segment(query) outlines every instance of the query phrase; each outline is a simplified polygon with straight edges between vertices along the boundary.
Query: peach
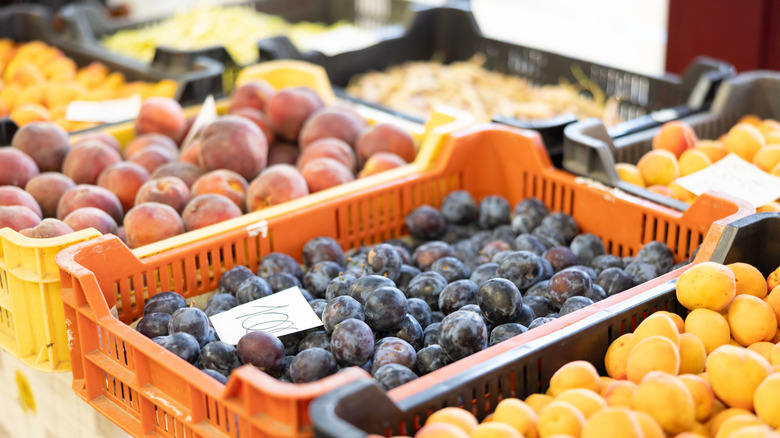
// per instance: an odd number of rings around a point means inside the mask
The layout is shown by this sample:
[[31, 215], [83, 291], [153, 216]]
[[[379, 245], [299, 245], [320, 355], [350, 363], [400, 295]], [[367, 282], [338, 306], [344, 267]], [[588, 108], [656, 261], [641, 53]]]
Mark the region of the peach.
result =
[[680, 170], [680, 176], [686, 176], [704, 169], [713, 163], [709, 157], [709, 155], [703, 151], [694, 148], [684, 151], [680, 156], [678, 162]]
[[189, 163], [196, 165], [200, 167], [199, 163], [198, 158], [200, 151], [201, 140], [199, 138], [195, 138], [195, 139], [180, 151], [179, 161]]
[[51, 238], [66, 235], [75, 231], [65, 223], [57, 219], [51, 218], [47, 218], [42, 220], [39, 224], [31, 228], [24, 229], [20, 231], [22, 235], [33, 238]]
[[107, 189], [116, 195], [120, 202], [124, 211], [127, 211], [135, 205], [135, 197], [140, 187], [150, 179], [149, 173], [142, 165], [132, 162], [118, 162], [106, 168], [99, 176], [97, 181], [97, 185]]
[[26, 184], [25, 189], [36, 201], [40, 207], [43, 217], [50, 218], [56, 217], [57, 206], [60, 199], [65, 192], [77, 186], [70, 178], [58, 172], [44, 172], [34, 177]]
[[730, 153], [735, 153], [743, 159], [751, 163], [757, 152], [766, 146], [766, 142], [759, 129], [752, 125], [745, 123], [738, 123], [730, 129], [723, 143], [725, 149]]
[[370, 127], [361, 134], [357, 141], [356, 150], [359, 166], [362, 166], [371, 155], [378, 152], [389, 152], [394, 153], [404, 159], [407, 163], [414, 161], [416, 154], [413, 140], [409, 133], [392, 124], [386, 123], [382, 123]]
[[386, 152], [378, 152], [380, 153], [373, 154], [366, 162], [358, 175], [359, 179], [391, 169], [403, 166], [407, 164], [402, 158], [395, 154]]
[[693, 150], [698, 150], [703, 152], [709, 157], [711, 162], [714, 163], [725, 157], [728, 153], [721, 142], [714, 140], [699, 140]]
[[285, 164], [279, 164], [268, 167], [257, 178], [250, 183], [247, 193], [247, 211], [252, 212], [270, 206], [308, 195], [309, 191], [306, 181], [301, 174], [295, 167]]
[[22, 127], [17, 131], [13, 137], [11, 145], [16, 148], [23, 151], [33, 159], [41, 172], [52, 171], [59, 171], [62, 167], [62, 163], [71, 148], [67, 132], [58, 125], [50, 122], [33, 122]]
[[5, 206], [16, 205], [26, 206], [36, 213], [39, 217], [43, 217], [41, 208], [33, 196], [21, 188], [14, 186], [0, 186], [0, 204]]
[[658, 134], [652, 139], [652, 149], [663, 149], [672, 152], [678, 159], [684, 151], [695, 146], [697, 141], [697, 137], [691, 126], [682, 121], [672, 121], [666, 123], [660, 127]]
[[308, 146], [317, 140], [325, 138], [336, 138], [342, 140], [352, 147], [354, 147], [363, 127], [357, 120], [340, 107], [324, 107], [314, 112], [305, 122], [302, 127], [300, 132], [299, 145], [301, 150], [305, 150]]
[[32, 210], [26, 206], [16, 205], [12, 205], [10, 206], [0, 206], [0, 229], [8, 227], [16, 231], [20, 231], [24, 229], [35, 227], [41, 222], [41, 218]]
[[207, 194], [219, 194], [225, 196], [236, 204], [242, 211], [245, 204], [247, 191], [249, 184], [247, 180], [237, 173], [229, 170], [220, 169], [212, 171], [205, 174], [196, 180], [192, 186], [192, 197]]
[[73, 144], [74, 148], [87, 143], [96, 142], [101, 143], [107, 146], [114, 148], [117, 152], [121, 152], [121, 147], [119, 141], [113, 136], [103, 131], [92, 131], [79, 136], [78, 138]]
[[143, 102], [138, 115], [135, 120], [135, 131], [137, 135], [154, 132], [162, 134], [171, 138], [176, 144], [180, 144], [186, 133], [187, 125], [187, 121], [182, 108], [178, 102], [171, 98], [157, 97], [150, 97]]
[[228, 169], [236, 172], [248, 180], [258, 175], [266, 167], [268, 148], [268, 143], [260, 128], [247, 119], [237, 116], [228, 115], [221, 117], [206, 127], [201, 136], [201, 143], [198, 158], [199, 164], [207, 171], [218, 169]]
[[360, 125], [361, 130], [367, 126], [368, 122], [366, 118], [361, 114], [351, 105], [344, 102], [342, 103], [338, 103], [335, 105], [331, 106], [331, 108], [336, 108], [343, 112], [346, 115], [351, 117], [354, 121]]
[[277, 143], [269, 149], [268, 158], [268, 166], [279, 164], [286, 164], [295, 165], [299, 156], [300, 152], [297, 146], [287, 143]]
[[330, 158], [340, 162], [352, 172], [356, 172], [356, 159], [354, 151], [347, 142], [337, 138], [323, 138], [314, 141], [304, 148], [302, 145], [302, 151], [297, 161], [297, 165], [298, 169], [303, 169], [307, 163], [316, 158]]
[[177, 155], [176, 153], [169, 150], [168, 148], [160, 146], [149, 146], [133, 155], [128, 161], [138, 164], [145, 168], [150, 174], [159, 167], [166, 164], [176, 161]]
[[182, 180], [176, 177], [170, 176], [148, 181], [141, 186], [137, 193], [135, 201], [135, 206], [147, 202], [156, 202], [166, 204], [172, 207], [180, 214], [191, 198], [190, 190]]
[[269, 100], [267, 112], [271, 120], [272, 125], [279, 136], [286, 140], [293, 142], [297, 141], [302, 127], [307, 118], [313, 113], [324, 106], [324, 104], [319, 96], [311, 89], [304, 87], [290, 87], [282, 89], [278, 92]]
[[121, 161], [121, 157], [117, 151], [108, 146], [95, 143], [89, 143], [73, 149], [65, 158], [62, 167], [62, 173], [69, 177], [77, 184], [95, 184], [100, 174], [103, 170], [111, 165]]
[[310, 194], [354, 180], [354, 175], [348, 168], [338, 161], [328, 158], [314, 158], [300, 171], [306, 181]]
[[123, 210], [120, 202], [116, 195], [107, 189], [94, 185], [80, 184], [69, 190], [63, 194], [58, 204], [57, 211], [57, 218], [62, 220], [73, 211], [79, 208], [86, 207], [96, 207], [108, 213], [117, 223], [121, 223], [123, 215]]
[[223, 195], [210, 193], [197, 196], [190, 201], [182, 212], [182, 219], [186, 230], [190, 231], [237, 217], [242, 215], [241, 209], [231, 200]]
[[127, 245], [127, 237], [126, 230], [124, 226], [119, 226], [117, 230], [116, 236], [124, 243]]
[[206, 173], [205, 170], [194, 164], [186, 162], [172, 162], [160, 166], [152, 173], [150, 179], [156, 179], [167, 176], [172, 176], [180, 178], [190, 188], [197, 179]]
[[133, 207], [127, 214], [125, 218], [124, 225], [127, 238], [127, 243], [130, 248], [136, 248], [178, 235], [184, 232], [184, 225], [181, 218], [174, 208], [168, 205], [154, 202], [148, 202]]
[[152, 146], [159, 146], [169, 150], [175, 155], [177, 155], [179, 151], [177, 144], [170, 138], [162, 134], [156, 133], [147, 133], [136, 137], [125, 147], [124, 154], [125, 159], [130, 159], [136, 154]]
[[230, 114], [246, 118], [251, 121], [261, 129], [266, 137], [267, 143], [270, 145], [275, 142], [275, 134], [271, 124], [270, 118], [264, 113], [255, 109], [247, 107], [233, 109]]
[[24, 188], [28, 181], [40, 173], [37, 164], [30, 156], [18, 149], [10, 147], [0, 147], [0, 185], [12, 185]]
[[662, 149], [655, 149], [648, 152], [640, 158], [637, 164], [637, 168], [641, 175], [647, 186], [658, 185], [667, 185], [676, 179], [680, 173], [680, 168], [676, 157], [672, 152]]
[[267, 112], [269, 100], [276, 94], [274, 87], [266, 81], [261, 79], [255, 79], [234, 89], [230, 99], [229, 113], [233, 113], [236, 109], [243, 108], [251, 108], [263, 112]]
[[75, 210], [66, 216], [62, 221], [75, 231], [77, 231], [89, 228], [93, 228], [103, 234], [117, 234], [118, 230], [117, 222], [107, 213], [95, 207], [83, 207]]

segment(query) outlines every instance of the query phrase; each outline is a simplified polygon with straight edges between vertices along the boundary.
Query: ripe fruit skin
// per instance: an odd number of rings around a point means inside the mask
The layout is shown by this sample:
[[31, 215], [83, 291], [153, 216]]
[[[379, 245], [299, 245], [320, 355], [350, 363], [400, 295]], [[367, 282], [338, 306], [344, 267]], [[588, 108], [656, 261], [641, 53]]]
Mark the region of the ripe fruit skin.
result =
[[729, 268], [714, 262], [704, 262], [690, 268], [679, 277], [676, 284], [677, 292], [677, 297], [681, 304], [690, 310], [701, 308], [706, 308], [718, 312], [726, 308], [736, 295], [736, 283], [734, 274]]
[[706, 368], [709, 375], [713, 390], [718, 398], [730, 407], [753, 410], [753, 394], [759, 385], [772, 371], [772, 365], [758, 353], [743, 348], [730, 345], [724, 345], [719, 347], [709, 355], [706, 361]]

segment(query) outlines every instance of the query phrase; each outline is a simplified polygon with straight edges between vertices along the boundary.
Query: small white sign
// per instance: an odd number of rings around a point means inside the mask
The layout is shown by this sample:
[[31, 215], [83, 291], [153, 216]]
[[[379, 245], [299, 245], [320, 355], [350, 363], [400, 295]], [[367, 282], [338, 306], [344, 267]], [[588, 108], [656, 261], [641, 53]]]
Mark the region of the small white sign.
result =
[[139, 112], [142, 104], [141, 98], [138, 94], [127, 98], [99, 101], [72, 101], [67, 105], [65, 117], [68, 121], [86, 122], [115, 123], [135, 119]]
[[681, 186], [696, 195], [700, 195], [710, 189], [743, 199], [754, 206], [759, 207], [780, 198], [780, 179], [763, 171], [756, 166], [744, 160], [735, 154], [731, 153], [714, 164], [702, 170], [676, 180]]
[[213, 95], [209, 95], [204, 101], [198, 114], [183, 141], [180, 148], [183, 153], [189, 148], [191, 144], [204, 128], [216, 120], [218, 116], [215, 100]]
[[236, 345], [242, 336], [253, 331], [263, 331], [278, 337], [320, 326], [322, 322], [305, 299], [297, 286], [245, 304], [240, 305], [229, 310], [210, 317], [211, 322], [221, 341]]

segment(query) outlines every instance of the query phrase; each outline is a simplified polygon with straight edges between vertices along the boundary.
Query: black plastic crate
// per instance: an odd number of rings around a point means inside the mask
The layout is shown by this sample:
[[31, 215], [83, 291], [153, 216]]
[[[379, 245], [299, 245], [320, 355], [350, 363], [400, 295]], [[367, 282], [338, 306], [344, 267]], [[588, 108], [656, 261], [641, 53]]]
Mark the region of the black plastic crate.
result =
[[[609, 344], [624, 333], [633, 331], [644, 319], [655, 311], [664, 310], [674, 312], [684, 316], [687, 311], [677, 300], [675, 286], [677, 277], [688, 268], [676, 270], [675, 279], [652, 288], [617, 305], [600, 311], [566, 328], [515, 348], [463, 371], [423, 391], [394, 403], [371, 379], [359, 380], [316, 399], [310, 406], [310, 414], [315, 430], [315, 437], [363, 438], [372, 433], [383, 435], [413, 435], [431, 413], [446, 406], [463, 406], [471, 409], [480, 420], [487, 416], [501, 399], [509, 397], [525, 398], [528, 394], [545, 392], [550, 379], [556, 370], [566, 363], [576, 360], [589, 360], [604, 376], [605, 370], [603, 361]], [[721, 263], [745, 262], [756, 266], [766, 276], [780, 265], [780, 243], [770, 237], [780, 234], [780, 213], [760, 213], [727, 224], [709, 260]]]
[[[386, 39], [371, 47], [330, 56], [315, 52], [299, 52], [285, 36], [260, 41], [261, 60], [290, 58], [305, 60], [324, 66], [334, 86], [346, 87], [352, 76], [374, 70], [380, 70], [409, 61], [429, 60], [435, 58], [447, 63], [467, 60], [479, 52], [486, 56], [486, 69], [523, 77], [538, 85], [558, 84], [562, 78], [570, 83], [578, 82], [573, 70], [578, 68], [608, 96], [619, 99], [619, 115], [624, 122], [615, 127], [613, 136], [620, 136], [659, 124], [659, 115], [650, 118], [651, 113], [662, 110], [674, 117], [706, 109], [720, 80], [734, 75], [734, 68], [729, 63], [702, 56], [693, 61], [682, 76], [670, 74], [652, 76], [614, 68], [604, 65], [485, 37], [480, 30], [466, 0], [438, 8], [414, 5], [415, 14], [403, 35]], [[535, 122], [523, 121], [497, 115], [495, 121], [538, 131], [542, 136], [553, 159], [560, 165], [564, 127], [577, 119], [570, 114]]]
[[0, 8], [0, 37], [21, 41], [39, 40], [60, 50], [80, 67], [87, 65], [94, 61], [102, 62], [109, 70], [121, 72], [129, 82], [137, 80], [155, 82], [165, 79], [175, 79], [177, 83], [176, 99], [184, 105], [201, 103], [210, 94], [221, 95], [221, 77], [224, 66], [213, 60], [202, 57], [196, 59], [186, 73], [176, 76], [164, 71], [141, 63], [131, 62], [121, 58], [108, 56], [63, 38], [52, 31], [52, 11], [42, 5], [20, 4]]
[[[571, 172], [618, 188], [622, 190], [679, 210], [687, 210], [688, 204], [650, 192], [645, 189], [621, 180], [615, 169], [615, 164], [622, 162], [636, 164], [643, 155], [652, 149], [652, 140], [661, 128], [656, 127], [619, 138], [614, 138], [600, 120], [593, 118], [567, 126], [565, 132], [563, 163], [565, 169]], [[724, 134], [745, 114], [754, 114], [762, 118], [780, 119], [780, 72], [762, 71], [754, 71], [740, 74], [723, 82], [720, 86], [709, 110], [704, 112], [678, 118], [690, 125], [699, 139], [715, 139]]]

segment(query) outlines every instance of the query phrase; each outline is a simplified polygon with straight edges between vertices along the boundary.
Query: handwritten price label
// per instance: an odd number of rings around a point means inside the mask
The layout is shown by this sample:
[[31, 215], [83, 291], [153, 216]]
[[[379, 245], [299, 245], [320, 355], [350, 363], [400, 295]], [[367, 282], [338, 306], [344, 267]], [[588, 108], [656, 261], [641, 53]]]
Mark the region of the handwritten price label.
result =
[[316, 315], [297, 287], [293, 287], [266, 297], [244, 304], [210, 317], [212, 323], [220, 339], [235, 346], [241, 337], [247, 333], [254, 331], [264, 331], [277, 337], [305, 330], [322, 325], [322, 321]]

